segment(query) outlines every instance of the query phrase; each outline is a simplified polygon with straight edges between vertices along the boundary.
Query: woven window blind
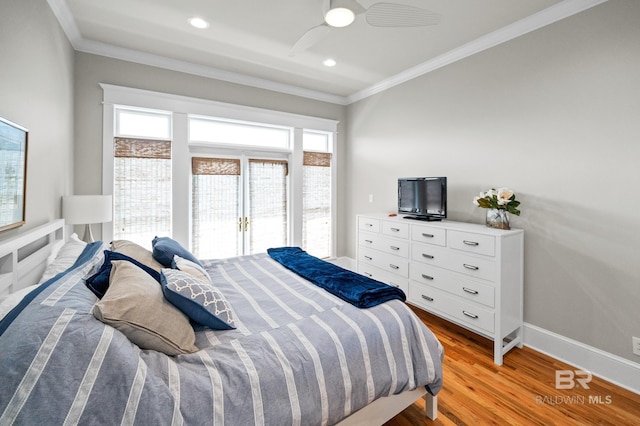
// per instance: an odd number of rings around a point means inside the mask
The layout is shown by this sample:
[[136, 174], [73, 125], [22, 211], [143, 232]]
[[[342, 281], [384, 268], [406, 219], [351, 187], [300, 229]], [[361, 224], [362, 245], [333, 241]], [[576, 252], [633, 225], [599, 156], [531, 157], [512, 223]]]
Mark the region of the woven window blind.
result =
[[152, 140], [123, 138], [115, 138], [114, 149], [114, 156], [117, 158], [144, 158], [167, 159], [171, 159], [171, 141], [165, 140]]
[[303, 165], [306, 166], [331, 167], [331, 163], [332, 153], [314, 152], [306, 152], [306, 150], [303, 154]]
[[114, 138], [114, 239], [127, 239], [147, 248], [151, 248], [151, 242], [154, 236], [170, 236], [172, 229], [172, 220], [171, 197], [172, 191], [171, 168], [171, 141], [119, 138]]
[[240, 176], [241, 172], [240, 160], [236, 159], [205, 158], [204, 158], [200, 157], [192, 157], [192, 175], [231, 175]]

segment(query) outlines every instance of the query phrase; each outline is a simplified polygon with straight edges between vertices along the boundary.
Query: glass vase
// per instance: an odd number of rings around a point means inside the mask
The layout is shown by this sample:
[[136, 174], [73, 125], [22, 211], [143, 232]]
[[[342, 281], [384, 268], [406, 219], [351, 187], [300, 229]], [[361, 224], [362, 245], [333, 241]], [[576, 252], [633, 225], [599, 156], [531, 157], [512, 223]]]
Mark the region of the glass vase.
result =
[[506, 230], [510, 229], [508, 214], [507, 210], [503, 209], [495, 209], [491, 208], [487, 209], [486, 216], [486, 225], [489, 227]]

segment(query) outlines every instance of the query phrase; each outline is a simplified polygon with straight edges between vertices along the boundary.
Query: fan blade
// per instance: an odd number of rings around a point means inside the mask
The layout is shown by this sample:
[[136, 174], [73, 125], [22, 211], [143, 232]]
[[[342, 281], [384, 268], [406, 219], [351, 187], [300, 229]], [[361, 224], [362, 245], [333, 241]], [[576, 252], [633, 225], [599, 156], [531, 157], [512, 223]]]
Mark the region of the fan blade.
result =
[[389, 3], [374, 3], [366, 12], [366, 20], [370, 25], [378, 27], [413, 27], [433, 25], [440, 23], [441, 17], [439, 14], [425, 9], [406, 5]]
[[312, 28], [305, 33], [295, 44], [289, 52], [289, 56], [294, 56], [308, 49], [317, 43], [329, 33], [330, 29], [327, 24], [324, 23]]

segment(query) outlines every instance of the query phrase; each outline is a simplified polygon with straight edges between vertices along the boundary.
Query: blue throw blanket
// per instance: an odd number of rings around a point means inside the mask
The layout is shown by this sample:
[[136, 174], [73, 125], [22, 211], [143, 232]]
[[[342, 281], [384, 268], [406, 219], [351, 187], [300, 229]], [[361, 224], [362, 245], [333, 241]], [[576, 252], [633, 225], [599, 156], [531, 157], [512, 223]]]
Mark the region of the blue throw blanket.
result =
[[371, 279], [310, 255], [298, 247], [281, 247], [267, 249], [269, 256], [287, 268], [325, 290], [359, 308], [369, 308], [393, 299], [406, 300], [405, 293], [400, 289]]

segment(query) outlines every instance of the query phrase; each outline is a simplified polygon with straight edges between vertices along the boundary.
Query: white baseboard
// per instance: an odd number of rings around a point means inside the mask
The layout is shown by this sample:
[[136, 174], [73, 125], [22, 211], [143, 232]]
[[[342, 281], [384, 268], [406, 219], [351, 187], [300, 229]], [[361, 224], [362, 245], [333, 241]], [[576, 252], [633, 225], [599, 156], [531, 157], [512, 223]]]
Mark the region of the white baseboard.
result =
[[582, 370], [588, 371], [595, 376], [640, 395], [640, 364], [590, 346], [558, 334], [554, 333], [531, 324], [524, 323], [524, 345]]

